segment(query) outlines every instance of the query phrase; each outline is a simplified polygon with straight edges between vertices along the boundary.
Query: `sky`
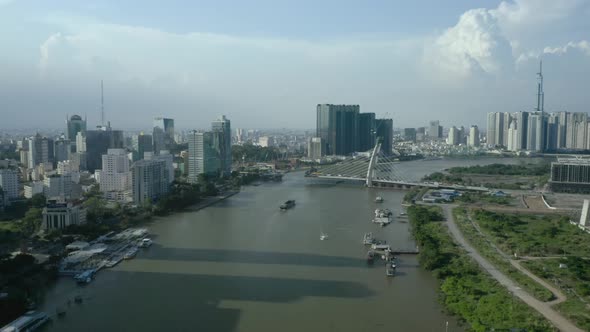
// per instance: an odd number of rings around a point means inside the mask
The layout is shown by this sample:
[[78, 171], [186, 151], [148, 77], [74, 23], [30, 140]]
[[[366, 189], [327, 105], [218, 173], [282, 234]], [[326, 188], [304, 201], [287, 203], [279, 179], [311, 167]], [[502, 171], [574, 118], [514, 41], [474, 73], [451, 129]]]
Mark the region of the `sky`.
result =
[[536, 72], [542, 58], [545, 81], [545, 110], [550, 111], [586, 112], [590, 110], [590, 0], [518, 0], [496, 1], [466, 0], [441, 1], [347, 0], [156, 1], [152, 0], [99, 1], [57, 0], [52, 1], [0, 0], [0, 128], [61, 128], [68, 113], [87, 116], [90, 127], [100, 124], [100, 80], [104, 81], [105, 115], [114, 128], [147, 128], [156, 116], [174, 117], [177, 128], [203, 128], [224, 113], [235, 128], [315, 128], [315, 110], [318, 103], [359, 104], [362, 112], [374, 112], [378, 117], [393, 118], [395, 127], [425, 127], [429, 120], [440, 120], [442, 125], [485, 125], [486, 113], [494, 111], [511, 112], [532, 110], [536, 105]]

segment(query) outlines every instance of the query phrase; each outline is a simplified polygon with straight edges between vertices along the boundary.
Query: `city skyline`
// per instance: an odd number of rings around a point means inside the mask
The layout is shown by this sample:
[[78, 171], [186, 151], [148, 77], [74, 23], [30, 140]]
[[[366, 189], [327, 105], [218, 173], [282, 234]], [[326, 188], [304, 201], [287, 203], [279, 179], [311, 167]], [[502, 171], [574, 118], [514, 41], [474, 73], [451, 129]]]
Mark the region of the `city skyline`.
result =
[[[105, 117], [121, 129], [138, 125], [136, 120], [157, 117], [164, 113], [182, 123], [195, 123], [190, 127], [207, 128], [207, 120], [224, 113], [243, 128], [314, 128], [313, 111], [317, 103], [356, 104], [380, 118], [389, 113], [396, 128], [418, 126], [425, 119], [445, 118], [444, 127], [456, 124], [485, 126], [485, 114], [496, 111], [507, 112], [532, 111], [535, 105], [530, 74], [536, 72], [540, 57], [545, 62], [545, 112], [588, 112], [584, 89], [589, 79], [582, 73], [590, 71], [590, 44], [587, 39], [589, 4], [584, 1], [555, 2], [523, 0], [498, 2], [462, 1], [443, 6], [428, 1], [418, 4], [391, 4], [383, 1], [371, 6], [327, 2], [314, 6], [310, 3], [267, 3], [263, 6], [225, 5], [202, 2], [166, 8], [168, 14], [178, 14], [178, 21], [172, 22], [156, 14], [153, 4], [114, 3], [80, 4], [64, 1], [32, 6], [30, 1], [0, 1], [0, 33], [8, 50], [0, 59], [0, 67], [10, 80], [0, 80], [0, 112], [14, 115], [1, 122], [1, 127], [61, 127], [61, 122], [51, 120], [72, 113], [88, 117], [89, 128], [101, 123], [100, 81], [104, 80]], [[420, 22], [408, 22], [422, 8], [431, 8]], [[288, 14], [294, 11], [304, 20], [295, 22]], [[124, 14], [132, 10], [135, 16], [131, 18]]]

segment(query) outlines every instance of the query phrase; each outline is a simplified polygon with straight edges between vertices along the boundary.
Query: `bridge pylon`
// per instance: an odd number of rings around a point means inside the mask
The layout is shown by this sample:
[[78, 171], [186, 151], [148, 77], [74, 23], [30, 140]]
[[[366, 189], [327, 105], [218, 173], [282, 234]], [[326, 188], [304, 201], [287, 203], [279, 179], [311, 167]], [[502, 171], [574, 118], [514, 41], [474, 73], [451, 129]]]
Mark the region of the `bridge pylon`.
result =
[[381, 148], [381, 142], [379, 139], [373, 150], [371, 156], [368, 167], [366, 179], [366, 186], [369, 187], [373, 187], [373, 177], [375, 165], [377, 164], [378, 154]]

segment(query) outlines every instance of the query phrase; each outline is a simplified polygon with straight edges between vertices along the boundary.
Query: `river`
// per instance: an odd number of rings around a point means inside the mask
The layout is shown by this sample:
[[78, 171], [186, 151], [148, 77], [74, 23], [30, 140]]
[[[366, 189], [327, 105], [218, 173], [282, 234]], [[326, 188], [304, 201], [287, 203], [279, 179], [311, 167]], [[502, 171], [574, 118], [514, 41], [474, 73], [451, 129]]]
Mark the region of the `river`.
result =
[[[71, 278], [61, 278], [47, 293], [46, 300], [41, 309], [51, 314], [58, 306], [67, 309], [66, 317], [56, 319], [47, 327], [48, 331], [366, 331], [444, 331], [447, 323], [449, 331], [462, 331], [455, 318], [445, 314], [437, 299], [437, 281], [429, 272], [421, 269], [414, 255], [400, 255], [396, 277], [386, 277], [384, 267], [380, 261], [369, 267], [365, 260], [367, 248], [361, 244], [363, 234], [370, 231], [396, 248], [415, 248], [406, 223], [397, 217], [404, 191], [387, 189], [375, 189], [349, 184], [319, 184], [304, 178], [302, 172], [286, 174], [283, 182], [244, 187], [240, 193], [222, 202], [199, 211], [179, 213], [157, 219], [148, 226], [155, 244], [143, 250], [132, 260], [123, 262], [114, 268], [100, 271], [92, 283], [83, 287], [77, 286]], [[514, 163], [519, 159], [458, 159], [404, 162], [395, 166], [410, 180], [449, 167], [499, 162]], [[382, 229], [369, 222], [376, 207], [387, 207], [394, 210], [394, 223]], [[297, 206], [285, 212], [280, 212], [278, 206], [287, 199], [296, 199]], [[84, 299], [82, 304], [66, 304], [78, 294]], [[378, 194], [384, 198], [384, 203], [378, 204], [373, 201]], [[321, 231], [330, 237], [324, 241], [319, 240]]]

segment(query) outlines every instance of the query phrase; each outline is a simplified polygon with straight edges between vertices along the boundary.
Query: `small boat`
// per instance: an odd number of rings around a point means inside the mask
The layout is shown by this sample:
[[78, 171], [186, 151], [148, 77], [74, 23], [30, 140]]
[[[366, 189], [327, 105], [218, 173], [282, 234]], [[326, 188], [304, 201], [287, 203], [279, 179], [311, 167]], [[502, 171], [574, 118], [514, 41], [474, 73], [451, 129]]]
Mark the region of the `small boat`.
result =
[[384, 201], [382, 197], [381, 196], [377, 196], [375, 199], [375, 202], [378, 203], [382, 203]]
[[74, 276], [74, 278], [77, 282], [79, 284], [87, 284], [91, 282], [94, 275], [95, 271], [91, 269], [92, 270], [86, 270]]
[[375, 256], [375, 252], [371, 250], [367, 252], [367, 262], [369, 263], [373, 263]]
[[322, 241], [327, 239], [328, 237], [328, 235], [324, 233], [323, 232], [320, 236], [320, 240], [322, 240]]
[[389, 276], [394, 276], [395, 273], [396, 265], [392, 262], [388, 263], [387, 262], [386, 269], [386, 275]]
[[387, 209], [376, 209], [375, 212], [375, 217], [382, 218], [391, 217], [393, 213], [392, 212], [391, 210]]
[[139, 244], [139, 247], [143, 248], [147, 248], [151, 246], [153, 242], [152, 240], [148, 238], [145, 238], [141, 240]]
[[379, 224], [383, 227], [392, 222], [391, 221], [388, 217], [378, 217], [374, 219], [373, 218], [373, 223]]
[[286, 210], [291, 208], [295, 206], [295, 200], [289, 200], [284, 203], [280, 205], [280, 209], [282, 210]]
[[139, 250], [135, 247], [133, 247], [127, 251], [124, 256], [124, 259], [131, 259], [135, 257], [138, 251]]
[[371, 244], [375, 243], [375, 238], [374, 238], [372, 233], [370, 231], [369, 233], [365, 233], [363, 239], [363, 244], [366, 245], [373, 245]]

